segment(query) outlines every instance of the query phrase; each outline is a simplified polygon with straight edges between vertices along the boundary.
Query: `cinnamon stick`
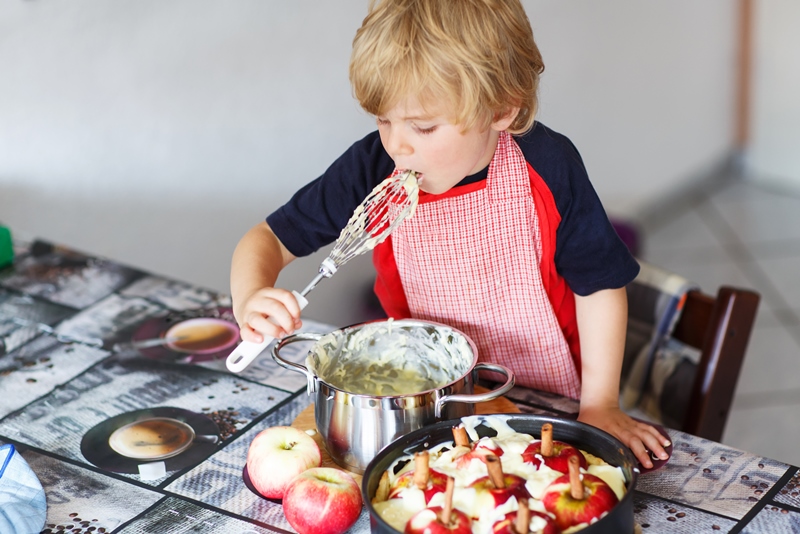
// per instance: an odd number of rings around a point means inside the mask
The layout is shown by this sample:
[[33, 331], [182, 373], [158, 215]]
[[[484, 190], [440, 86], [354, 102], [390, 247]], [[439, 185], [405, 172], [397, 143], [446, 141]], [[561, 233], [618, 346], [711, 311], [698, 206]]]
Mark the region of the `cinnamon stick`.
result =
[[456, 446], [465, 446], [469, 447], [470, 443], [468, 435], [466, 429], [463, 425], [459, 425], [452, 428], [454, 440]]
[[487, 467], [489, 478], [492, 483], [497, 489], [501, 489], [505, 488], [504, 474], [502, 468], [501, 462], [497, 456], [493, 454], [487, 454], [484, 458]]
[[552, 424], [548, 423], [544, 423], [541, 428], [541, 453], [543, 457], [549, 457], [553, 455], [553, 437], [552, 433], [553, 429]]
[[523, 498], [519, 500], [517, 514], [514, 529], [517, 534], [528, 534], [530, 527], [530, 512], [527, 499]]
[[575, 456], [571, 456], [568, 461], [570, 485], [570, 492], [573, 499], [580, 500], [584, 500], [584, 489], [583, 482], [581, 478], [579, 459]]
[[444, 525], [450, 525], [453, 506], [454, 481], [454, 477], [447, 477], [447, 482], [443, 506], [439, 520]]
[[429, 455], [428, 451], [423, 451], [421, 452], [415, 453], [414, 457], [415, 463], [415, 467], [413, 477], [413, 483], [420, 489], [424, 489], [427, 487], [429, 476]]

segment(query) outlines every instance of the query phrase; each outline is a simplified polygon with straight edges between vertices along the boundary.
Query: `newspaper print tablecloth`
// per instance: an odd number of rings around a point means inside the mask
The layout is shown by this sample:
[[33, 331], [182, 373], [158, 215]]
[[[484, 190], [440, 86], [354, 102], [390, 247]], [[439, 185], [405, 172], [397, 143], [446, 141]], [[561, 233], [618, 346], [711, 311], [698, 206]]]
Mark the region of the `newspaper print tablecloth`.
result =
[[[118, 350], [118, 343], [128, 341], [146, 322], [212, 316], [232, 320], [224, 311], [230, 304], [229, 297], [39, 241], [20, 248], [15, 265], [0, 272], [0, 443], [14, 442], [39, 478], [47, 492], [48, 516], [45, 532], [189, 533], [196, 532], [235, 534], [294, 532], [283, 515], [280, 503], [257, 496], [244, 485], [242, 473], [249, 444], [257, 433], [270, 426], [290, 424], [309, 403], [304, 375], [281, 368], [269, 357], [260, 357], [240, 375], [229, 374], [221, 357], [188, 363], [178, 358], [150, 358], [135, 350]], [[641, 475], [634, 495], [635, 521], [640, 532], [697, 533], [701, 532], [800, 533], [800, 478], [797, 468], [676, 431], [669, 431], [674, 447], [672, 459], [659, 470]], [[213, 419], [220, 431], [218, 443], [191, 463], [147, 481], [137, 473], [106, 470], [88, 461], [80, 444], [89, 430], [119, 414], [160, 407], [186, 410]], [[558, 396], [517, 388], [508, 395], [523, 411], [575, 418], [578, 403]], [[303, 344], [286, 346], [283, 356], [301, 362], [307, 347]], [[365, 511], [350, 532], [361, 534], [369, 532], [369, 519]], [[327, 332], [335, 327], [306, 319], [304, 331]]]

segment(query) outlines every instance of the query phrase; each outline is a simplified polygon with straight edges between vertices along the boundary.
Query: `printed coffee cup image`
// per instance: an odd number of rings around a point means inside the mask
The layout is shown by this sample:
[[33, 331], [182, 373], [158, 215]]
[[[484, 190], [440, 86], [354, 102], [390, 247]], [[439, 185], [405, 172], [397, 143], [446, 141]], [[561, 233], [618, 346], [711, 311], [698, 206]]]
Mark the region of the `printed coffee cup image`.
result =
[[235, 345], [239, 337], [238, 327], [234, 324], [224, 320], [215, 318], [195, 318], [183, 321], [172, 326], [165, 334], [164, 338], [174, 340], [167, 343], [168, 348], [178, 352], [194, 354], [209, 354], [219, 352]]
[[178, 455], [190, 447], [195, 439], [195, 430], [189, 425], [176, 419], [161, 417], [156, 417], [133, 422], [123, 426], [113, 432], [108, 439], [109, 446], [116, 452], [121, 455], [132, 459], [154, 461], [168, 458]]

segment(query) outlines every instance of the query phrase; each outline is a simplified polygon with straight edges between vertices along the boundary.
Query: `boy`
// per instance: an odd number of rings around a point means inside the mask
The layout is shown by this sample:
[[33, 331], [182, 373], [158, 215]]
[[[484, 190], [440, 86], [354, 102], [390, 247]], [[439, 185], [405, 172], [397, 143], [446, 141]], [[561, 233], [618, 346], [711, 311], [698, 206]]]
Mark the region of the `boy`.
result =
[[498, 362], [514, 370], [518, 384], [582, 399], [579, 419], [607, 431], [627, 444], [645, 467], [653, 466], [646, 449], [666, 460], [665, 441], [656, 430], [625, 415], [617, 404], [627, 316], [625, 285], [635, 277], [639, 267], [611, 227], [573, 144], [565, 137], [535, 122], [538, 81], [544, 66], [520, 0], [384, 0], [373, 4], [354, 40], [350, 68], [351, 85], [362, 107], [377, 118], [378, 131], [353, 144], [323, 175], [298, 191], [292, 199], [244, 236], [233, 254], [231, 281], [234, 312], [245, 340], [260, 342], [263, 334], [280, 338], [300, 326], [300, 308], [290, 292], [273, 287], [280, 270], [293, 260], [334, 241], [354, 210], [374, 186], [394, 172], [410, 169], [419, 173], [420, 199], [414, 217], [403, 222], [373, 253], [377, 273], [376, 292], [389, 318], [411, 317], [445, 323], [462, 330], [476, 342], [481, 360]]

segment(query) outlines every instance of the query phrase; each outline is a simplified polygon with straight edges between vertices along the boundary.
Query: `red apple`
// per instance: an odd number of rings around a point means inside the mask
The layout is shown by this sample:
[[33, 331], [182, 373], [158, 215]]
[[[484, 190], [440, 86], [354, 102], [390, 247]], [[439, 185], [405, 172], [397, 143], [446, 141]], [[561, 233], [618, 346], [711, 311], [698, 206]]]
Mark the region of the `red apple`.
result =
[[494, 455], [498, 457], [502, 456], [504, 451], [492, 442], [485, 440], [479, 440], [472, 445], [472, 450], [461, 456], [455, 461], [458, 468], [466, 467], [473, 459], [479, 459], [484, 462], [487, 455]]
[[467, 515], [456, 509], [452, 509], [450, 515], [449, 522], [445, 523], [441, 520], [442, 507], [434, 507], [424, 509], [418, 512], [406, 523], [405, 534], [471, 534], [471, 520]]
[[[428, 482], [426, 488], [422, 489], [425, 499], [426, 504], [430, 502], [434, 495], [438, 493], [442, 493], [446, 490], [447, 479], [446, 475], [430, 468], [429, 473]], [[398, 477], [389, 493], [389, 498], [394, 498], [399, 496], [401, 490], [414, 485], [414, 471], [408, 471]]]
[[[543, 526], [536, 530], [528, 530], [534, 534], [559, 534], [561, 532], [553, 518], [546, 514], [541, 512], [531, 510], [529, 513], [534, 524], [542, 524]], [[509, 512], [504, 518], [493, 525], [493, 534], [519, 534], [516, 529], [515, 524], [517, 516], [517, 512]]]
[[254, 438], [249, 447], [246, 464], [249, 477], [256, 490], [265, 497], [282, 499], [290, 481], [299, 474], [310, 468], [320, 466], [322, 459], [320, 450], [314, 439], [300, 429], [289, 426], [276, 426], [265, 429]]
[[499, 488], [492, 481], [490, 476], [482, 477], [474, 481], [470, 486], [475, 489], [478, 494], [485, 492], [492, 496], [494, 503], [494, 508], [503, 504], [513, 495], [518, 500], [531, 498], [525, 486], [526, 480], [519, 476], [511, 474], [503, 474], [504, 488]]
[[590, 523], [593, 519], [598, 519], [611, 510], [618, 502], [618, 498], [612, 489], [600, 478], [587, 473], [580, 474], [583, 491], [583, 499], [573, 497], [570, 476], [564, 475], [555, 480], [547, 487], [542, 496], [542, 501], [546, 510], [556, 515], [556, 522], [561, 530], [584, 523]]
[[563, 442], [557, 441], [552, 442], [553, 455], [547, 456], [542, 455], [542, 441], [537, 441], [530, 444], [522, 453], [522, 458], [524, 462], [531, 463], [538, 468], [543, 461], [545, 465], [551, 469], [564, 473], [568, 473], [568, 463], [571, 456], [577, 457], [583, 470], [587, 468], [587, 463], [585, 457], [578, 449], [573, 446]]
[[351, 475], [338, 469], [321, 467], [313, 467], [296, 476], [289, 485], [283, 499], [283, 511], [290, 525], [300, 534], [341, 534], [350, 528], [356, 521], [361, 513], [362, 503], [360, 488]]

